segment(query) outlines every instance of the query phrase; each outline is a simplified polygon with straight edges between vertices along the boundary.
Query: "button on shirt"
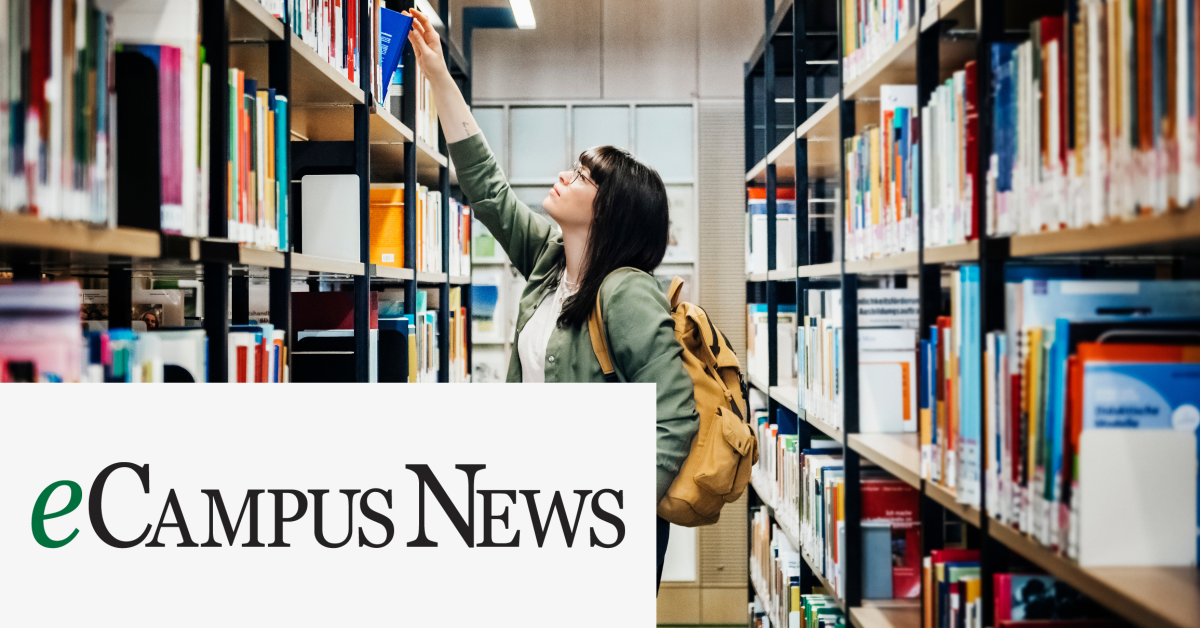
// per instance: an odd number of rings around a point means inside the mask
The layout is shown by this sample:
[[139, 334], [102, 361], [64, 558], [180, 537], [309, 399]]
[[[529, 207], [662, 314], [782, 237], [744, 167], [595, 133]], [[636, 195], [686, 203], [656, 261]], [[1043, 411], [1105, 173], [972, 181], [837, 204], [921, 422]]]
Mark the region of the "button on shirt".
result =
[[535, 312], [523, 328], [518, 339], [518, 352], [521, 364], [523, 383], [544, 383], [547, 365], [554, 365], [555, 356], [546, 354], [548, 344], [555, 329], [565, 300], [577, 291], [573, 289], [567, 289], [565, 280], [560, 280], [556, 290], [539, 304]]

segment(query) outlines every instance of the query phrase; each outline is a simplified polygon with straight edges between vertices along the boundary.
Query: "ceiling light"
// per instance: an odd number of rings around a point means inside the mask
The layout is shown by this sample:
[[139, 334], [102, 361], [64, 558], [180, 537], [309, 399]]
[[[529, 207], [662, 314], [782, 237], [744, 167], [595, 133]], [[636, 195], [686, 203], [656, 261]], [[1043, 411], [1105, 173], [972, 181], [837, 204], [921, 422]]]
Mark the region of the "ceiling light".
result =
[[529, 0], [510, 0], [511, 8], [516, 22], [519, 29], [532, 29], [536, 28], [536, 23], [531, 5]]

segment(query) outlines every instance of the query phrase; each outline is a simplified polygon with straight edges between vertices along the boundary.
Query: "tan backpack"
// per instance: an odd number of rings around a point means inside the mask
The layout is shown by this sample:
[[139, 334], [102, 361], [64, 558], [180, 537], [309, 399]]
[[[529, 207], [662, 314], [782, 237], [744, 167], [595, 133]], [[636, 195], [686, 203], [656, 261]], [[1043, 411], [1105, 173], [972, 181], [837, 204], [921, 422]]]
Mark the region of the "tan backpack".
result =
[[[694, 384], [694, 397], [699, 419], [699, 429], [691, 445], [689, 454], [668, 491], [657, 506], [658, 515], [674, 524], [692, 528], [717, 523], [723, 505], [739, 499], [750, 480], [752, 465], [758, 461], [758, 447], [755, 435], [748, 423], [739, 362], [727, 339], [713, 325], [701, 307], [679, 300], [683, 281], [675, 276], [667, 294], [671, 306], [676, 338], [682, 344], [684, 365]], [[589, 320], [589, 331], [593, 347], [607, 381], [617, 381], [605, 338], [600, 302], [599, 297]]]

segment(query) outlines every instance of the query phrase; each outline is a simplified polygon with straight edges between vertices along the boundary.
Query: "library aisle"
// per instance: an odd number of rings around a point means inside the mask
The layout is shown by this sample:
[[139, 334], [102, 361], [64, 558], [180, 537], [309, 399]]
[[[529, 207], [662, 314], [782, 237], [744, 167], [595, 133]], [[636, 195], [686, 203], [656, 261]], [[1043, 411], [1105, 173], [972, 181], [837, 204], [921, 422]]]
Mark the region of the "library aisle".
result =
[[1107, 0], [854, 3], [767, 0], [760, 42], [745, 66], [747, 377], [762, 458], [752, 471], [750, 626], [893, 628], [1025, 628], [1121, 626], [1192, 628], [1200, 626], [1197, 487], [1200, 321], [1198, 195], [1196, 3]]

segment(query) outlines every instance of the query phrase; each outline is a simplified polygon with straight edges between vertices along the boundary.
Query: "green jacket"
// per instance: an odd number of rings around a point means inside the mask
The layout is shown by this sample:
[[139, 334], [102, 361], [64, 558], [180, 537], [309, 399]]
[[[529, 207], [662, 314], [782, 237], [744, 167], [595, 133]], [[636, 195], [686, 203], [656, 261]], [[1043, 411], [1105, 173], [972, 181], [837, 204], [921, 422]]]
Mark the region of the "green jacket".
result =
[[[699, 423], [694, 401], [692, 380], [683, 366], [681, 345], [676, 339], [668, 301], [653, 276], [633, 269], [622, 269], [613, 273], [603, 284], [600, 295], [610, 352], [618, 378], [621, 382], [653, 383], [657, 385], [657, 484], [658, 500], [665, 494], [688, 453]], [[521, 295], [507, 382], [522, 382], [522, 374], [516, 339], [543, 299], [552, 294], [553, 271], [564, 253], [561, 233], [547, 218], [533, 212], [514, 195], [481, 132], [448, 146], [463, 191], [476, 218], [487, 227], [528, 283]], [[545, 382], [604, 382], [604, 376], [594, 352], [586, 325], [577, 329], [556, 327], [546, 348]]]

